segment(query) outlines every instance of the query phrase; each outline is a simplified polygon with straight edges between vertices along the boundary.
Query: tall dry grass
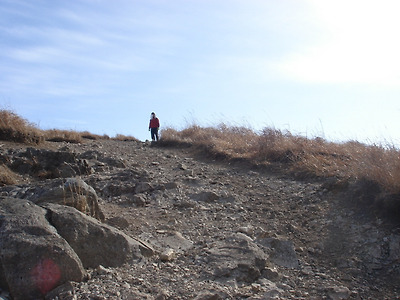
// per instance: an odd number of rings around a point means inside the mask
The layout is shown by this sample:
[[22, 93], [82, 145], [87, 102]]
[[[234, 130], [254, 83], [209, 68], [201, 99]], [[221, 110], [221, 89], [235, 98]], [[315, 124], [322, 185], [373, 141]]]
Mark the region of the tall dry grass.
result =
[[122, 141], [133, 141], [138, 142], [139, 140], [132, 136], [122, 135], [123, 134], [118, 134], [113, 138], [112, 138], [113, 140]]
[[202, 127], [195, 125], [190, 126], [180, 132], [171, 128], [167, 128], [162, 130], [161, 144], [192, 144], [202, 148], [211, 154], [220, 155], [225, 155], [234, 158], [250, 158], [258, 142], [258, 136], [250, 129], [245, 127], [231, 126], [226, 126], [225, 124], [221, 124], [216, 127]]
[[182, 144], [190, 144], [204, 150], [209, 154], [229, 158], [243, 158], [252, 163], [268, 165], [273, 164], [281, 164], [282, 168], [293, 174], [300, 176], [327, 177], [333, 177], [343, 180], [368, 180], [378, 183], [387, 193], [400, 194], [400, 151], [394, 147], [388, 148], [377, 145], [367, 145], [354, 141], [343, 143], [333, 143], [317, 137], [312, 139], [296, 135], [273, 128], [266, 128], [259, 133], [244, 127], [232, 127], [222, 124], [215, 127], [202, 127], [195, 125], [190, 126], [180, 131], [170, 128], [162, 130], [161, 145]]
[[0, 110], [0, 140], [12, 141], [14, 142], [32, 144], [37, 144], [41, 143], [44, 139], [43, 132], [30, 123], [13, 112], [9, 110]]
[[0, 164], [0, 186], [16, 184], [18, 182], [19, 178], [17, 174], [16, 174], [12, 171], [5, 165], [4, 164]]
[[[83, 143], [84, 139], [95, 140], [108, 140], [111, 138], [106, 135], [99, 135], [93, 134], [87, 131], [80, 132], [72, 130], [60, 130], [58, 129], [42, 130], [37, 127], [10, 110], [0, 110], [0, 140], [29, 144], [39, 144], [45, 141], [76, 143]], [[123, 141], [139, 141], [132, 136], [118, 135], [112, 139]]]
[[52, 130], [48, 130], [44, 131], [46, 141], [59, 142], [77, 143], [78, 144], [83, 142], [82, 133], [76, 131], [68, 130], [64, 130], [50, 129]]

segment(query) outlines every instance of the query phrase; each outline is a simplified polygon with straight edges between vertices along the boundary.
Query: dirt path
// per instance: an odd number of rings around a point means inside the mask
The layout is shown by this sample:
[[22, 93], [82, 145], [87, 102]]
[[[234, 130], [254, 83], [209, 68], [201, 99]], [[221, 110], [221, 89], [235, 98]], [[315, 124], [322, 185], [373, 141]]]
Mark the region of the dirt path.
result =
[[[120, 228], [127, 234], [149, 242], [161, 254], [144, 261], [128, 264], [119, 268], [101, 268], [90, 270], [91, 278], [87, 281], [74, 285], [76, 299], [307, 299], [395, 299], [400, 297], [400, 289], [395, 285], [399, 277], [400, 241], [397, 229], [385, 227], [381, 220], [372, 220], [341, 205], [342, 199], [328, 190], [325, 182], [305, 182], [283, 177], [264, 170], [251, 169], [240, 165], [196, 159], [189, 148], [179, 149], [152, 147], [148, 144], [132, 142], [102, 141], [89, 141], [82, 145], [67, 145], [68, 151], [80, 153], [89, 161], [95, 172], [82, 178], [96, 190], [108, 223]], [[110, 163], [100, 163], [94, 158], [100, 155], [110, 159]]]

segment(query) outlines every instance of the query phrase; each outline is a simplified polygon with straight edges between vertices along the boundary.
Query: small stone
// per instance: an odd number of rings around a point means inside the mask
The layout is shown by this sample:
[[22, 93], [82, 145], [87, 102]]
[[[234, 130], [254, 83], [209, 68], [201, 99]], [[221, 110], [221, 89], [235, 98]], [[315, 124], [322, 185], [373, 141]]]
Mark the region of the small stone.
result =
[[164, 290], [160, 291], [162, 292], [159, 292], [155, 299], [156, 300], [165, 300], [169, 299], [169, 295], [168, 291]]
[[125, 281], [122, 285], [123, 288], [130, 289], [131, 287], [132, 286], [128, 283], [126, 282]]
[[311, 266], [307, 266], [303, 268], [301, 272], [302, 272], [303, 275], [313, 275], [314, 273]]
[[103, 267], [105, 266], [100, 265], [96, 268], [96, 272], [100, 275], [104, 275], [112, 273], [110, 269]]
[[268, 279], [268, 280], [275, 281], [279, 280], [280, 276], [280, 275], [276, 269], [274, 268], [267, 268], [263, 270], [263, 273], [264, 277]]
[[261, 291], [261, 285], [259, 284], [254, 283], [252, 284], [251, 285], [252, 291], [256, 293]]
[[179, 167], [178, 165], [179, 169], [183, 170], [187, 170], [188, 169], [187, 165], [183, 164], [184, 163], [179, 164]]
[[130, 225], [126, 218], [118, 216], [110, 218], [105, 222], [110, 225], [116, 227], [120, 229], [124, 229], [128, 227]]
[[142, 207], [146, 205], [146, 196], [143, 194], [135, 194], [132, 199], [132, 202], [138, 207]]
[[174, 250], [172, 249], [168, 249], [166, 250], [160, 254], [160, 257], [161, 261], [166, 262], [172, 261], [176, 256], [176, 254]]
[[168, 189], [166, 190], [178, 188], [178, 184], [175, 182], [169, 182], [165, 184], [165, 188]]
[[254, 234], [254, 228], [251, 226], [241, 226], [243, 227], [239, 227], [238, 232], [246, 234], [250, 236]]
[[347, 287], [343, 287], [333, 286], [332, 287], [328, 287], [327, 290], [329, 299], [334, 300], [345, 300], [349, 298], [351, 294], [351, 292]]
[[153, 190], [153, 188], [150, 183], [146, 182], [141, 182], [137, 184], [135, 188], [135, 193], [138, 194], [148, 192], [152, 190]]

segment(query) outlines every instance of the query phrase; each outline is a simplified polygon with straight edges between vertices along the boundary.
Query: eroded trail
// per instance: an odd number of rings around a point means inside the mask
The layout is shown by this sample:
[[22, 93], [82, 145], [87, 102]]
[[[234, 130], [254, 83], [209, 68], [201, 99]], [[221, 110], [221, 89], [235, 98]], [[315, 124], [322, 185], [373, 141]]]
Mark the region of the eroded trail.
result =
[[59, 294], [67, 299], [302, 299], [394, 299], [400, 296], [400, 291], [396, 284], [399, 278], [400, 236], [396, 228], [386, 226], [381, 219], [372, 220], [349, 208], [343, 207], [341, 196], [332, 192], [327, 184], [321, 181], [300, 181], [277, 175], [262, 169], [252, 169], [239, 164], [197, 159], [189, 148], [180, 149], [153, 147], [146, 143], [111, 141], [89, 141], [82, 145], [52, 145], [53, 149], [77, 153], [95, 171], [90, 175], [81, 175], [82, 179], [95, 189], [108, 224], [117, 227], [129, 235], [147, 242], [155, 248], [157, 255], [116, 268], [97, 268], [89, 271], [90, 279], [80, 283], [74, 283], [69, 292]]
[[[340, 299], [361, 299], [385, 296], [390, 299], [399, 292], [378, 273], [384, 258], [380, 250], [392, 243], [392, 257], [396, 258], [396, 238], [376, 225], [359, 221], [355, 213], [347, 209], [341, 209], [336, 200], [321, 182], [303, 182], [280, 177], [270, 173], [212, 161], [201, 161], [194, 158], [188, 149], [168, 149], [139, 144], [121, 143], [116, 144], [103, 143], [99, 151], [105, 151], [123, 160], [127, 168], [96, 173], [86, 180], [95, 187], [103, 201], [102, 205], [109, 221], [117, 223], [127, 233], [147, 241], [167, 256], [162, 259], [155, 257], [148, 261], [94, 275], [93, 279], [79, 286], [83, 295], [98, 294], [130, 299], [134, 290], [142, 297], [164, 299], [218, 299], [217, 294], [222, 299], [266, 299], [273, 297], [284, 299], [319, 299], [323, 298]], [[393, 276], [397, 272], [393, 266]]]

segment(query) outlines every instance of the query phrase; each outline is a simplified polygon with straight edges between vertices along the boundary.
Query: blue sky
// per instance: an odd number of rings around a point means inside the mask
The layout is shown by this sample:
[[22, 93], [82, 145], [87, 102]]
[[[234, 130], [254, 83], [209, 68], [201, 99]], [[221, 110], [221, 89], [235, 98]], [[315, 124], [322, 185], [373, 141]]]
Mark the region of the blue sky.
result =
[[249, 126], [255, 130], [272, 127], [311, 137], [320, 136], [336, 141], [355, 139], [362, 141], [400, 144], [400, 17], [400, 2], [396, 0], [117, 0], [103, 0], [0, 0], [0, 108], [12, 110], [42, 128], [70, 129], [114, 136], [118, 134], [132, 135], [142, 140], [149, 139], [148, 124], [151, 111], [155, 111], [160, 119], [162, 128], [168, 126], [180, 129], [195, 122], [208, 127], [225, 121], [228, 125]]

